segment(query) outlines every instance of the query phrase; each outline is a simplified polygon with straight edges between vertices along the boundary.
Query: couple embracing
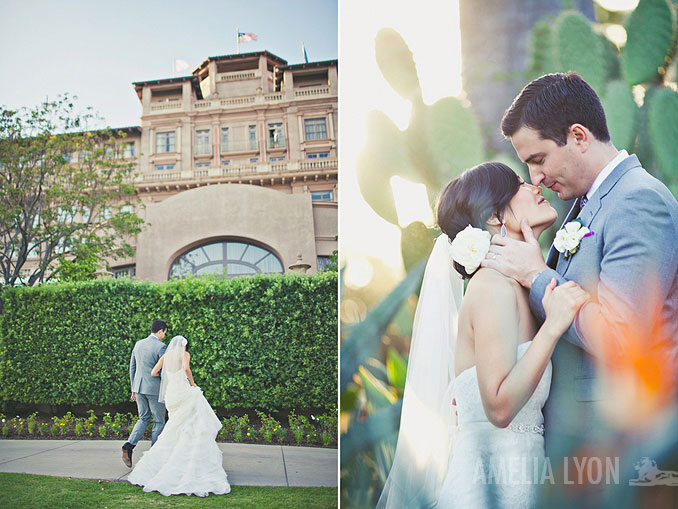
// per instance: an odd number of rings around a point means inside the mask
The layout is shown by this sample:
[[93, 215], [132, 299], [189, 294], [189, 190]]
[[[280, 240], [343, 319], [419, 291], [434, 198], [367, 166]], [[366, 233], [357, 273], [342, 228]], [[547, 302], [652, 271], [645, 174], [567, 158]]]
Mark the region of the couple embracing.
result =
[[[448, 184], [438, 200], [437, 221], [441, 231], [427, 264], [414, 322], [396, 456], [377, 507], [537, 507], [538, 476], [549, 461], [556, 468], [570, 452], [601, 439], [607, 431], [595, 402], [609, 397], [598, 380], [598, 362], [629, 353], [628, 330], [647, 330], [646, 351], [660, 349], [676, 369], [678, 330], [678, 204], [666, 186], [646, 172], [636, 156], [615, 148], [611, 141], [603, 108], [594, 90], [576, 73], [544, 75], [525, 86], [504, 115], [500, 128], [529, 169], [531, 184], [525, 182], [506, 165], [490, 162], [472, 168]], [[557, 220], [557, 213], [542, 196], [540, 185], [550, 188], [563, 200], [575, 200], [545, 262], [536, 239]], [[487, 474], [517, 464], [523, 476], [492, 483]], [[464, 279], [469, 279], [463, 299]]]
[[[137, 403], [139, 418], [128, 439], [122, 447], [122, 458], [127, 467], [132, 467], [133, 450], [153, 418], [151, 449], [145, 453], [128, 477], [130, 483], [143, 486], [144, 491], [157, 491], [166, 496], [177, 494], [191, 494], [203, 497], [210, 493], [225, 494], [230, 492], [230, 486], [222, 465], [223, 455], [216, 442], [216, 436], [221, 427], [221, 423], [193, 379], [188, 350], [188, 341], [182, 336], [175, 336], [167, 347], [162, 341], [167, 333], [167, 324], [161, 320], [154, 320], [151, 327], [151, 335], [135, 344], [130, 361], [131, 400]], [[165, 410], [169, 412], [169, 422], [165, 424]]]

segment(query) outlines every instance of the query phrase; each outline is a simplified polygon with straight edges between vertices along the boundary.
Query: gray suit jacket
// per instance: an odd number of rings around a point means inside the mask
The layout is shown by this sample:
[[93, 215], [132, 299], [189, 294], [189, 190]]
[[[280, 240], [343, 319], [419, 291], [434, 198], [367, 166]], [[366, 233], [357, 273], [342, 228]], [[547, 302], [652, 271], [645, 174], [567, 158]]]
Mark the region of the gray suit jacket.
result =
[[[602, 318], [614, 341], [613, 348], [619, 353], [625, 348], [623, 331], [632, 323], [651, 329], [648, 320], [652, 314], [649, 307], [653, 302], [660, 306], [667, 347], [678, 358], [678, 221], [678, 204], [668, 188], [643, 169], [635, 155], [631, 155], [620, 163], [604, 181], [578, 215], [582, 221], [594, 234], [582, 240], [578, 251], [567, 259], [552, 247], [547, 262], [552, 268], [537, 276], [530, 292], [530, 304], [534, 314], [543, 322], [545, 315], [541, 301], [546, 287], [554, 276], [560, 284], [571, 279], [587, 290], [600, 305]], [[583, 441], [595, 440], [603, 427], [592, 402], [606, 397], [600, 390], [592, 360], [592, 350], [586, 336], [587, 328], [577, 317], [567, 333], [560, 339], [552, 357], [553, 375], [550, 396], [544, 409], [546, 451], [552, 459], [567, 455], [567, 449]], [[574, 219], [574, 206], [564, 223]], [[648, 348], [652, 347], [648, 333]]]
[[135, 343], [130, 362], [130, 371], [131, 391], [136, 393], [148, 395], [158, 395], [160, 386], [160, 377], [152, 377], [151, 372], [153, 368], [168, 347], [152, 335]]

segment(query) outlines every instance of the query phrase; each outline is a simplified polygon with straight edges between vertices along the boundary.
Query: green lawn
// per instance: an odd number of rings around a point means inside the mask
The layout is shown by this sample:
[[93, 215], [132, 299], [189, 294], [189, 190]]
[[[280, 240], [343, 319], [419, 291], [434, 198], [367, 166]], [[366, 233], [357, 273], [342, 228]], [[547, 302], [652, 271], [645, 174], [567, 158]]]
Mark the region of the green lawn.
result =
[[245, 508], [337, 508], [337, 488], [300, 488], [233, 486], [230, 494], [217, 496], [211, 495], [205, 498], [184, 495], [165, 497], [157, 493], [144, 493], [141, 487], [132, 485], [126, 482], [86, 480], [24, 474], [0, 473], [0, 505], [4, 508], [51, 508], [98, 508], [179, 507], [193, 507], [210, 508], [214, 507]]

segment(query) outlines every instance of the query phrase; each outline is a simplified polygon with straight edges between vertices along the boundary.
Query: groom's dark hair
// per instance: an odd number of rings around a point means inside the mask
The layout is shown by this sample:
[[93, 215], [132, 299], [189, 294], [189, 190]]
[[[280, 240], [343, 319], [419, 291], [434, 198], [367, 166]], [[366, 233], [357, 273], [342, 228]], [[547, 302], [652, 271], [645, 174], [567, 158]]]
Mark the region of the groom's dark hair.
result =
[[[508, 166], [499, 162], [486, 162], [467, 170], [459, 177], [449, 182], [442, 192], [438, 201], [436, 213], [438, 226], [451, 240], [469, 225], [476, 228], [486, 229], [486, 222], [493, 216], [501, 221], [504, 211], [521, 186], [521, 178]], [[459, 263], [454, 262], [455, 269], [465, 278], [472, 278]]]
[[611, 141], [605, 115], [600, 99], [592, 87], [575, 72], [548, 74], [534, 80], [526, 85], [505, 112], [501, 122], [501, 129], [504, 136], [510, 139], [521, 127], [527, 127], [538, 131], [541, 138], [553, 140], [559, 146], [566, 146], [568, 131], [571, 125], [578, 123], [588, 128], [597, 140], [604, 142]]
[[151, 327], [152, 333], [156, 333], [162, 330], [167, 330], [167, 325], [164, 321], [160, 320], [154, 320]]

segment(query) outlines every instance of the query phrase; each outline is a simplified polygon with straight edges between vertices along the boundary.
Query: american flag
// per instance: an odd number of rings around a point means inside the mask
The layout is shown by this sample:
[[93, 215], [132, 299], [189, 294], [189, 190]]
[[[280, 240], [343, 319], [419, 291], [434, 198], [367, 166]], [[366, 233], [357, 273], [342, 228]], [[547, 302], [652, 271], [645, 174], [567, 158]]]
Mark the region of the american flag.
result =
[[256, 33], [244, 33], [238, 32], [238, 42], [246, 42], [257, 41], [258, 37]]

